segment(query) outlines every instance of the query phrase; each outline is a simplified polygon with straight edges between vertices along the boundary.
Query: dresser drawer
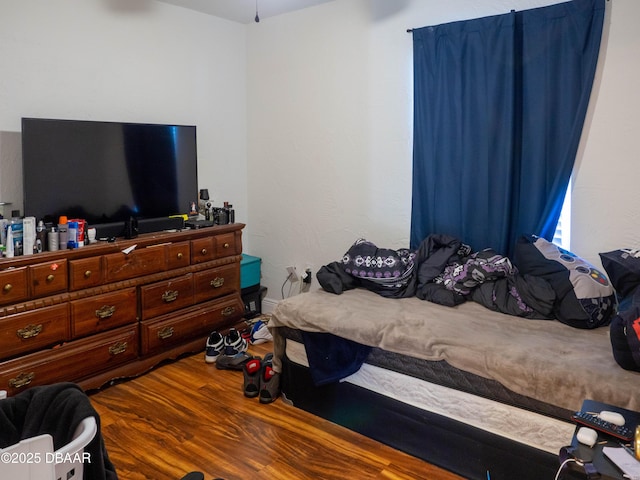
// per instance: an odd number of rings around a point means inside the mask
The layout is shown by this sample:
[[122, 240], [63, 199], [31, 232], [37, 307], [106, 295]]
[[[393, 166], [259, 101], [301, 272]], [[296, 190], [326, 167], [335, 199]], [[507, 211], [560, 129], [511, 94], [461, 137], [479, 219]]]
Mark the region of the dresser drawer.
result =
[[71, 306], [71, 333], [74, 338], [82, 337], [137, 321], [137, 301], [136, 288], [133, 287], [111, 293], [104, 294], [70, 302]]
[[141, 297], [141, 316], [143, 320], [147, 319], [193, 305], [194, 301], [193, 280], [193, 274], [188, 274], [165, 281], [159, 282], [141, 287], [140, 291]]
[[236, 263], [208, 270], [194, 273], [195, 295], [195, 302], [199, 303], [238, 291], [240, 287], [239, 278], [239, 264]]
[[113, 282], [150, 274], [159, 272], [164, 270], [165, 266], [165, 249], [160, 246], [158, 247], [151, 247], [138, 250], [134, 250], [127, 254], [121, 252], [119, 253], [109, 254], [104, 256], [104, 271], [105, 281], [109, 282]]
[[239, 247], [236, 243], [236, 237], [234, 233], [229, 233], [225, 234], [218, 235], [214, 238], [215, 244], [216, 258], [221, 258], [227, 256], [235, 255], [239, 255], [241, 252]]
[[190, 242], [186, 241], [168, 245], [167, 250], [167, 265], [168, 269], [174, 269], [179, 268], [186, 267], [190, 265]]
[[31, 352], [41, 348], [61, 343], [70, 339], [69, 328], [68, 308], [65, 304], [55, 306], [13, 315], [0, 319], [0, 356], [7, 358], [18, 354]]
[[28, 268], [31, 286], [31, 297], [39, 297], [67, 291], [67, 259], [60, 259], [35, 265], [30, 265]]
[[73, 291], [98, 286], [102, 284], [102, 278], [101, 257], [97, 256], [78, 260], [73, 260], [69, 262], [69, 289]]
[[131, 326], [104, 333], [85, 339], [68, 343], [58, 348], [42, 351], [0, 364], [0, 390], [6, 390], [10, 396], [18, 393], [28, 387], [67, 381], [74, 382], [97, 373], [111, 369], [119, 365], [137, 358], [138, 354], [138, 333], [137, 326]]
[[27, 267], [22, 267], [18, 268], [12, 268], [0, 272], [0, 301], [2, 304], [6, 304], [20, 301], [28, 298], [28, 294]]
[[214, 237], [205, 237], [192, 240], [191, 243], [191, 263], [194, 264], [201, 263], [212, 260], [216, 257], [215, 241]]
[[141, 322], [141, 355], [153, 353], [181, 343], [186, 340], [202, 336], [204, 348], [205, 337], [213, 330], [227, 326], [236, 321], [244, 312], [244, 306], [237, 296], [230, 296], [216, 301], [206, 303], [187, 310], [179, 316], [171, 315], [165, 315], [152, 320]]

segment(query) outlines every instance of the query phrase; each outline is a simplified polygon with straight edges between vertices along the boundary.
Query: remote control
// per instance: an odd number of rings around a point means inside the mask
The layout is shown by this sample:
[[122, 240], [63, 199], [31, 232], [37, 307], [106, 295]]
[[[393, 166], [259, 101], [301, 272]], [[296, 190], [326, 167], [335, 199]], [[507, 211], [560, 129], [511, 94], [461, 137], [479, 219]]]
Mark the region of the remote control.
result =
[[603, 433], [611, 435], [626, 442], [630, 442], [633, 441], [634, 433], [631, 429], [624, 426], [620, 426], [603, 420], [596, 414], [585, 412], [577, 412], [572, 415], [572, 420], [579, 424], [587, 426]]

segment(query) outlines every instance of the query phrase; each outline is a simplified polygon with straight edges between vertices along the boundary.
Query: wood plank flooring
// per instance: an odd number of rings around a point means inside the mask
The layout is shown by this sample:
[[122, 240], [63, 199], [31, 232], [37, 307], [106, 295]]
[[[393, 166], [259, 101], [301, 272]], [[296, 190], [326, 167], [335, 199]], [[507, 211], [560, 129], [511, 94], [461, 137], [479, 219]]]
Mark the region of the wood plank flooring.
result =
[[[221, 478], [227, 480], [382, 479], [401, 480], [405, 479], [460, 480], [457, 476], [284, 403], [281, 399], [269, 405], [261, 405], [258, 400], [245, 398], [242, 391], [242, 372], [224, 371], [205, 363], [203, 352], [159, 367], [143, 376], [117, 384], [90, 395], [92, 403], [100, 415], [103, 435], [108, 452], [121, 480], [177, 480], [190, 471], [203, 471], [206, 480]], [[250, 348], [250, 354], [263, 355], [271, 349], [271, 343]]]

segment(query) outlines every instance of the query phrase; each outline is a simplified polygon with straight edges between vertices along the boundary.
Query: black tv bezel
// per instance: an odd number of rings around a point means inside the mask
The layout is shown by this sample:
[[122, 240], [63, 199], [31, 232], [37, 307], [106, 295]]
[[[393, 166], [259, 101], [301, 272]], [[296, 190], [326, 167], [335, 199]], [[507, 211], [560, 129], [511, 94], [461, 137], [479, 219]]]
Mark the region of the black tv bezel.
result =
[[[189, 210], [189, 202], [197, 201], [198, 185], [197, 125], [193, 124], [144, 122], [131, 122], [100, 120], [72, 119], [33, 117], [23, 117], [21, 121], [22, 131], [24, 135], [25, 127], [25, 122], [50, 122], [74, 124], [78, 123], [83, 124], [119, 126], [141, 126], [166, 128], [173, 127], [193, 129], [193, 160], [190, 164], [193, 172], [191, 183], [193, 192], [189, 199], [185, 197], [182, 202], [178, 202], [183, 211], [171, 213], [167, 212], [167, 216], [157, 217], [142, 216], [137, 219], [140, 229], [140, 233], [149, 233], [162, 230], [179, 228], [184, 225], [183, 219], [170, 218], [170, 215], [179, 215], [186, 214]], [[98, 238], [115, 237], [124, 237], [124, 226], [126, 221], [91, 222], [88, 226], [96, 228]], [[27, 198], [30, 189], [27, 187], [28, 177], [26, 173], [29, 166], [25, 162], [25, 139], [23, 134], [22, 145], [23, 179], [23, 204], [24, 214], [33, 216], [29, 210], [29, 203]]]

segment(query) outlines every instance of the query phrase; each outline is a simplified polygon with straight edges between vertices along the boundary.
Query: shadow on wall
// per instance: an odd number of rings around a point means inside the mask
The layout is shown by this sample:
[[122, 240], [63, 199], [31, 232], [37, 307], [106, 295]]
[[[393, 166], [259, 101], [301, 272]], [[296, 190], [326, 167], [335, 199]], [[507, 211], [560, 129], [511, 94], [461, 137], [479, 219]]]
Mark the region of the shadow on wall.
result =
[[408, 0], [398, 0], [391, 2], [387, 0], [374, 0], [371, 4], [371, 16], [373, 21], [380, 21], [392, 16], [402, 11], [409, 5], [410, 1]]
[[23, 210], [22, 162], [21, 139], [21, 132], [14, 132], [0, 131], [0, 201], [9, 203], [11, 204], [0, 208], [0, 214], [6, 217], [11, 215], [11, 210]]
[[154, 0], [103, 0], [103, 3], [109, 10], [120, 13], [145, 13], [150, 11], [157, 6], [157, 2]]

